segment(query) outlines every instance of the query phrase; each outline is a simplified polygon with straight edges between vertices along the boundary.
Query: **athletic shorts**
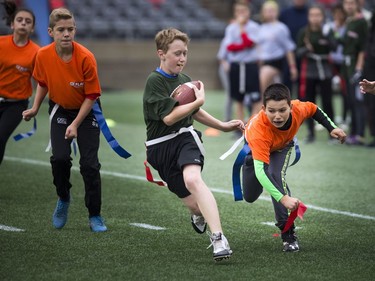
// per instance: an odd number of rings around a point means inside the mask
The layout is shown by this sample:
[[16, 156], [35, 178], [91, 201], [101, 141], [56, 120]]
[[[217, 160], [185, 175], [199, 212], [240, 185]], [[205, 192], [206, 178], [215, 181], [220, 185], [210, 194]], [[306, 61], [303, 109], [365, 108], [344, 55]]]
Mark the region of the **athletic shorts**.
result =
[[[168, 185], [169, 190], [174, 193], [180, 198], [184, 198], [190, 195], [190, 193], [187, 189], [183, 177], [183, 166], [190, 164], [200, 165], [202, 170], [204, 163], [204, 157], [190, 132], [186, 132], [170, 140], [147, 147], [147, 161], [154, 169], [158, 171], [159, 175]], [[196, 131], [200, 138], [201, 138], [201, 132]]]
[[[250, 94], [252, 95], [251, 101], [256, 102], [261, 100], [260, 92], [259, 87], [259, 69], [257, 63], [245, 63], [241, 64], [237, 63], [231, 63], [229, 74], [230, 83], [230, 95], [232, 99], [239, 102], [243, 102], [245, 95]], [[258, 93], [258, 95], [254, 95], [254, 93]], [[243, 68], [240, 66], [243, 65]]]
[[276, 59], [263, 61], [263, 65], [268, 65], [273, 67], [277, 69], [282, 72], [284, 67], [284, 58], [278, 58], [280, 59]]

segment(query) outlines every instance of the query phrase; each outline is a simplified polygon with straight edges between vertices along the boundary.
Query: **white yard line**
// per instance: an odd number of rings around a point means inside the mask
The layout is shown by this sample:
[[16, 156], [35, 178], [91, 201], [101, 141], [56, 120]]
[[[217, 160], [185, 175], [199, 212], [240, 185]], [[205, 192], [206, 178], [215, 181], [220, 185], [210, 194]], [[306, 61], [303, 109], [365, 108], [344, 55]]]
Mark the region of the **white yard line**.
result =
[[[369, 220], [374, 220], [375, 222], [375, 217], [373, 216], [359, 214], [346, 211], [342, 211], [333, 209], [326, 208], [308, 204], [305, 205], [310, 209], [323, 212], [346, 216], [356, 218], [364, 219]], [[130, 174], [101, 170], [101, 174], [104, 175], [130, 179], [143, 181], [147, 181], [146, 180], [145, 176], [139, 176]], [[29, 164], [44, 166], [50, 166], [49, 162], [42, 161], [30, 159], [26, 159], [6, 156], [3, 158], [8, 161], [18, 162], [22, 163]], [[232, 195], [231, 191], [219, 188], [210, 188], [213, 192]], [[264, 196], [260, 196], [259, 200], [270, 201], [272, 200], [268, 197]], [[80, 170], [76, 167], [72, 167], [73, 170], [78, 171]]]
[[12, 232], [23, 232], [26, 230], [22, 229], [21, 229], [9, 226], [3, 225], [0, 224], [0, 230]]
[[152, 225], [143, 223], [130, 223], [130, 225], [142, 228], [153, 230], [164, 230], [167, 228]]
[[[273, 227], [277, 227], [275, 225], [275, 222], [261, 222], [260, 224], [269, 226]], [[296, 226], [295, 229], [302, 229], [302, 227]]]

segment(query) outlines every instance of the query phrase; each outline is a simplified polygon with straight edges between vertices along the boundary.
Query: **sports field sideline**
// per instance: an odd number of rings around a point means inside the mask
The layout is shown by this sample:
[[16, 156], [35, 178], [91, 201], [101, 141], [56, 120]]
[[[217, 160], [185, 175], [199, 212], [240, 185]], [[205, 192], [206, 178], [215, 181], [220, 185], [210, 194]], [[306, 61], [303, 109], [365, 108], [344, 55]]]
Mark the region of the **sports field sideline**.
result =
[[[143, 169], [145, 129], [142, 117], [142, 91], [104, 94], [102, 100], [104, 115], [117, 123], [112, 130], [118, 141], [134, 155], [127, 160], [116, 157], [102, 137], [100, 154], [103, 184], [103, 215], [110, 230], [106, 233], [93, 234], [89, 229], [83, 199], [83, 187], [77, 168], [77, 158], [73, 157], [75, 169], [72, 173], [73, 200], [67, 225], [60, 231], [53, 229], [51, 219], [56, 200], [49, 163], [49, 154], [44, 152], [48, 139], [48, 118], [45, 103], [40, 110], [37, 135], [17, 143], [10, 140], [6, 152], [6, 157], [0, 171], [1, 184], [0, 193], [0, 280], [7, 280], [232, 280], [275, 280], [290, 278], [298, 280], [372, 280], [375, 275], [375, 254], [373, 234], [375, 230], [375, 194], [373, 190], [375, 151], [369, 148], [327, 144], [327, 132], [318, 132], [318, 142], [310, 145], [301, 144], [302, 157], [299, 163], [288, 170], [287, 179], [294, 196], [300, 198], [308, 207], [304, 221], [297, 221], [301, 252], [292, 254], [281, 253], [281, 239], [273, 237], [277, 227], [272, 227], [273, 215], [272, 206], [266, 193], [254, 205], [234, 201], [231, 192], [231, 169], [235, 154], [224, 161], [218, 160], [219, 156], [229, 148], [234, 140], [232, 134], [221, 133], [218, 137], [203, 137], [207, 153], [203, 175], [218, 201], [225, 233], [229, 238], [234, 254], [231, 260], [216, 265], [212, 260], [212, 249], [206, 250], [209, 240], [207, 236], [196, 234], [191, 227], [188, 213], [174, 196], [165, 189], [145, 182]], [[204, 108], [217, 117], [222, 118], [224, 96], [222, 92], [209, 92]], [[24, 123], [18, 127], [17, 132], [24, 132], [30, 129], [31, 123]], [[301, 141], [305, 135], [304, 126], [298, 136]], [[197, 124], [195, 127], [204, 131], [204, 127]]]

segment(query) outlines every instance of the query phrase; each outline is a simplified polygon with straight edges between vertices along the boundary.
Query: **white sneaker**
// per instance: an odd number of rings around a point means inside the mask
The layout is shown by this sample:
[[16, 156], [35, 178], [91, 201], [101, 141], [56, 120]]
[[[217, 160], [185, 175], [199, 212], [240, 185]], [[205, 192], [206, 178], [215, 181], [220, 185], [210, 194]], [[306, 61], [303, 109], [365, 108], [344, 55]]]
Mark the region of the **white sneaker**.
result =
[[194, 215], [191, 215], [191, 222], [194, 229], [197, 233], [202, 234], [206, 231], [207, 225], [207, 224], [203, 216], [196, 215], [192, 214]]
[[220, 233], [212, 233], [210, 236], [211, 243], [208, 247], [208, 248], [212, 246], [213, 246], [213, 259], [216, 261], [220, 261], [224, 259], [229, 259], [231, 256], [233, 252], [230, 248], [229, 244], [226, 238], [223, 234], [219, 232]]

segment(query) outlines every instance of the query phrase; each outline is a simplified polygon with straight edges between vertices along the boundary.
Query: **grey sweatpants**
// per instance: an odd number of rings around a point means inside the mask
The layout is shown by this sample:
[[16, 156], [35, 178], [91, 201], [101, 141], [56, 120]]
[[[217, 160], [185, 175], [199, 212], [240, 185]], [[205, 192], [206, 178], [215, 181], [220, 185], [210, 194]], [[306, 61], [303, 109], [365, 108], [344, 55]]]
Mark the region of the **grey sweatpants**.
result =
[[[270, 154], [270, 162], [267, 174], [269, 175], [270, 179], [281, 193], [291, 195], [290, 191], [285, 179], [287, 169], [290, 157], [294, 144], [292, 141], [288, 146], [281, 150], [275, 151]], [[245, 158], [242, 172], [243, 180], [243, 194], [244, 198], [247, 202], [252, 203], [256, 201], [263, 191], [263, 187], [255, 175], [254, 164], [253, 158], [251, 152]], [[275, 214], [275, 218], [277, 222], [276, 226], [277, 226], [282, 230], [288, 218], [288, 210], [279, 202], [272, 198]]]

